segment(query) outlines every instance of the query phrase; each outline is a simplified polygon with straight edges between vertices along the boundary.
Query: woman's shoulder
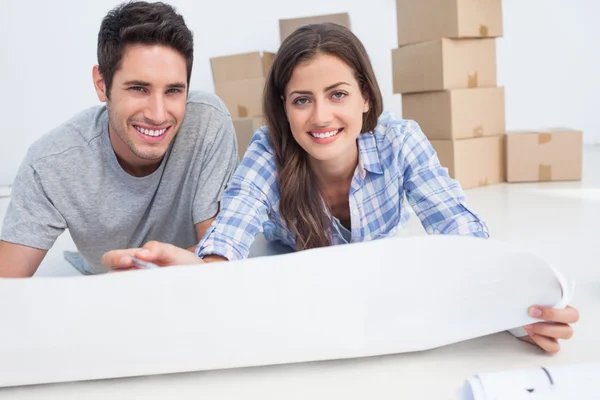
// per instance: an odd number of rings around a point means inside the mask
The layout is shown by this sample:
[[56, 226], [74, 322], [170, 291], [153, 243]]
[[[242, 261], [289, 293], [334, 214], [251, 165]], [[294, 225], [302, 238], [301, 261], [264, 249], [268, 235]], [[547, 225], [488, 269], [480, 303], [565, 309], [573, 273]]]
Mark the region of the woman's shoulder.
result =
[[253, 135], [247, 148], [242, 158], [239, 166], [236, 175], [245, 179], [253, 179], [260, 176], [264, 180], [271, 182], [277, 173], [275, 152], [270, 140], [267, 126], [262, 126], [257, 129]]
[[409, 136], [420, 133], [420, 128], [417, 122], [413, 120], [402, 119], [392, 112], [384, 111], [379, 118], [377, 126], [374, 132], [376, 139], [377, 137], [378, 142], [391, 143], [399, 145], [406, 141]]
[[261, 153], [267, 152], [268, 153], [274, 155], [274, 149], [271, 143], [269, 136], [269, 132], [268, 127], [263, 125], [258, 128], [253, 135], [248, 145], [247, 152], [251, 151], [258, 151]]

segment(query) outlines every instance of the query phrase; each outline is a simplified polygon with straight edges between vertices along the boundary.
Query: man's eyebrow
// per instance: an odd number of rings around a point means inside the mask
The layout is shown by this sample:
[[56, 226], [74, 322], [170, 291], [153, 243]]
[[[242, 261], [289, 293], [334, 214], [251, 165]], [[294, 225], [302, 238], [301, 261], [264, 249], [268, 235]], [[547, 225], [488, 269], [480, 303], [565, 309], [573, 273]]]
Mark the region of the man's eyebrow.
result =
[[142, 86], [147, 87], [152, 85], [148, 82], [137, 80], [131, 80], [126, 82], [125, 81], [124, 85], [129, 86]]
[[[131, 80], [123, 83], [126, 86], [136, 86], [147, 87], [151, 87], [152, 85], [148, 82], [137, 80]], [[180, 82], [175, 82], [177, 83], [172, 83], [167, 85], [168, 88], [173, 88], [184, 89], [188, 86], [184, 83]]]

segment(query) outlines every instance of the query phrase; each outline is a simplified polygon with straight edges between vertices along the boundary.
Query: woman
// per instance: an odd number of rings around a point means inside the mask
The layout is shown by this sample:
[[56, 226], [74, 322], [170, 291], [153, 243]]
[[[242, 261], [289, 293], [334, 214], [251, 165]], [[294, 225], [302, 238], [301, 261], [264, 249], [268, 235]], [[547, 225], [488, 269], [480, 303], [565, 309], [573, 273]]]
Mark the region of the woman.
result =
[[[399, 119], [390, 114], [382, 114], [382, 98], [369, 58], [362, 44], [349, 30], [334, 24], [304, 25], [283, 42], [274, 61], [266, 84], [263, 103], [267, 125], [256, 132], [240, 165], [224, 193], [221, 211], [199, 244], [194, 254], [163, 243], [151, 242], [142, 249], [117, 250], [106, 254], [104, 263], [114, 269], [132, 267], [131, 255], [162, 265], [185, 264], [244, 259], [257, 233], [263, 232], [267, 240], [278, 240], [298, 250], [376, 239], [392, 235], [408, 219], [405, 197], [429, 234], [471, 235], [485, 238], [489, 237], [487, 225], [465, 203], [462, 189], [440, 164], [434, 150], [416, 123]], [[556, 310], [535, 307], [530, 311], [532, 315], [555, 323], [538, 323], [528, 327], [529, 340], [550, 352], [558, 351], [557, 338], [570, 338], [573, 329], [567, 324], [577, 321], [576, 309]]]

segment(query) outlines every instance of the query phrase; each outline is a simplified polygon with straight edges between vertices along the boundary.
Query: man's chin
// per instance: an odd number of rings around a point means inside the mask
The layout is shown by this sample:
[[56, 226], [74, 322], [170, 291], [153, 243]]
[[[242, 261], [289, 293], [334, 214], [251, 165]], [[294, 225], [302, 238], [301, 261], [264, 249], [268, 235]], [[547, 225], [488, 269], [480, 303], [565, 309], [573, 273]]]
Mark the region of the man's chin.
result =
[[152, 151], [145, 151], [141, 149], [132, 149], [133, 154], [138, 158], [147, 162], [160, 162], [164, 157], [166, 153], [166, 150], [162, 151], [158, 151], [155, 149]]

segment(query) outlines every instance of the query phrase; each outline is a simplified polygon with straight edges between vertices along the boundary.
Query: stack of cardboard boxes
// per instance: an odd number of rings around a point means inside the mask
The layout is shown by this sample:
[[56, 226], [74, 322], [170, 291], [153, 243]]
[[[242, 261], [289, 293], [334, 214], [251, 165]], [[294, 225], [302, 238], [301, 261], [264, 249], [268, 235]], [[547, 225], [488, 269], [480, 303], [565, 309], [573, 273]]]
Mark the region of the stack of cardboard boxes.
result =
[[[264, 51], [215, 57], [210, 59], [215, 93], [224, 103], [231, 115], [238, 142], [238, 150], [240, 158], [243, 156], [253, 135], [258, 128], [264, 124], [262, 104], [264, 87], [268, 72], [273, 62], [275, 54]], [[280, 32], [280, 40], [282, 41], [300, 26], [311, 23], [333, 22], [344, 26], [350, 29], [350, 21], [348, 13], [342, 13], [291, 19], [283, 19], [279, 20]]]
[[417, 121], [437, 152], [442, 165], [448, 168], [451, 176], [459, 181], [463, 188], [470, 188], [504, 181], [504, 167], [505, 103], [504, 88], [497, 87], [496, 68], [496, 47], [495, 38], [502, 36], [502, 17], [501, 0], [397, 0], [398, 36], [399, 48], [392, 51], [394, 93], [402, 93], [403, 118]]
[[266, 77], [274, 58], [274, 54], [267, 52], [253, 52], [247, 53], [211, 58], [211, 64], [215, 93], [224, 103], [231, 114], [238, 141], [238, 149], [240, 157], [244, 155], [253, 133], [263, 124], [262, 100]]
[[449, 174], [460, 182], [463, 189], [503, 182], [524, 182], [581, 179], [582, 163], [582, 132], [567, 128], [552, 128], [541, 131], [517, 131], [505, 133], [505, 88], [497, 87], [495, 38], [502, 37], [502, 11], [501, 0], [396, 0], [397, 10], [399, 48], [392, 50], [394, 93], [402, 94], [402, 117], [417, 121], [435, 149], [442, 165], [448, 168]]

